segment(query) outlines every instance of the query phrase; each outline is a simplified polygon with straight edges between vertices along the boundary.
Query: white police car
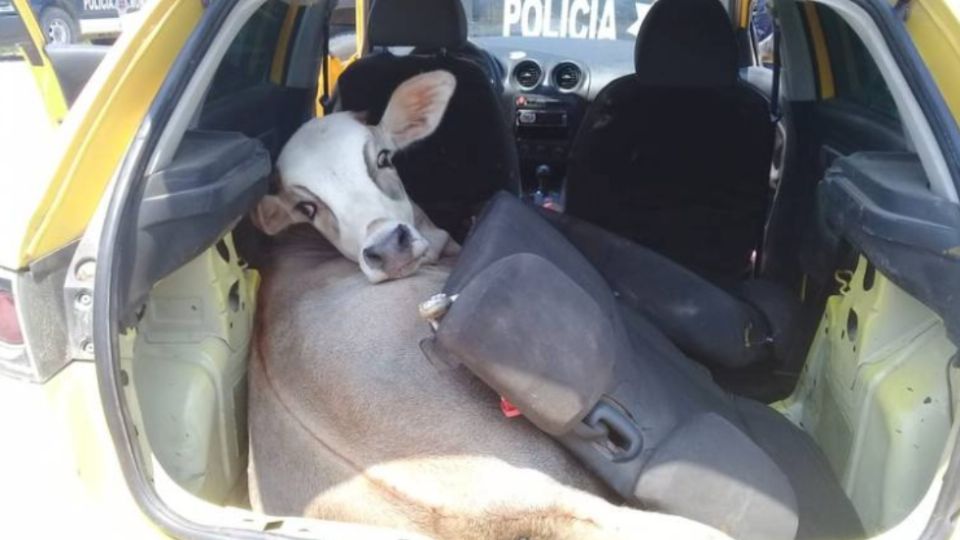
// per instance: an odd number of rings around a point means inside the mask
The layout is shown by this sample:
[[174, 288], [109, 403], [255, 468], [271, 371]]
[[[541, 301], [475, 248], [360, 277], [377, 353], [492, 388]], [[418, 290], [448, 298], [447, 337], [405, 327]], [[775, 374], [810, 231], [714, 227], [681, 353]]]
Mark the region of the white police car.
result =
[[[31, 4], [48, 42], [60, 44], [73, 43], [88, 39], [95, 40], [111, 40], [121, 33], [123, 16], [138, 10], [142, 4], [142, 0], [31, 0]], [[5, 6], [10, 4], [9, 0], [0, 0], [0, 12]]]

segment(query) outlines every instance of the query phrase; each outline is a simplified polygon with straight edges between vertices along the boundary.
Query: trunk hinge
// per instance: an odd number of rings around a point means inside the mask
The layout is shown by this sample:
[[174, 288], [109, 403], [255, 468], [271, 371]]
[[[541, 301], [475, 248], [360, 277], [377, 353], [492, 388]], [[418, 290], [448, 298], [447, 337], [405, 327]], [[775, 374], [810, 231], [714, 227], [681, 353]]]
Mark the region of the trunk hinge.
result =
[[[68, 341], [67, 348], [69, 358], [77, 360], [94, 360], [93, 321], [94, 285], [99, 244], [107, 207], [110, 197], [106, 194], [100, 202], [85, 231], [74, 253], [66, 274], [63, 289], [64, 312], [66, 317]], [[108, 185], [107, 194], [111, 193], [116, 181], [115, 176]]]

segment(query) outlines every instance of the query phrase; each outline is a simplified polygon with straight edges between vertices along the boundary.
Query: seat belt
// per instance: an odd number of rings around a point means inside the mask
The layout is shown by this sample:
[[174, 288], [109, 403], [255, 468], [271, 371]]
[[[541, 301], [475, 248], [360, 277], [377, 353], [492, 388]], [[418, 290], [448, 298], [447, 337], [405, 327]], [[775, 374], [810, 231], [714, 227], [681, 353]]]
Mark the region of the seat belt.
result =
[[782, 112], [780, 104], [780, 87], [781, 65], [780, 42], [780, 31], [778, 23], [774, 19], [773, 24], [773, 76], [771, 91], [771, 121], [775, 124], [779, 122], [782, 118]]
[[330, 79], [329, 81], [330, 74], [329, 63], [330, 65], [329, 50], [329, 24], [327, 31], [324, 35], [321, 45], [322, 71], [323, 83], [321, 90], [321, 95], [319, 99], [319, 103], [325, 115], [330, 114]]
[[[780, 86], [781, 66], [780, 43], [780, 31], [777, 19], [773, 18], [773, 52], [772, 81], [770, 99], [770, 120], [776, 133], [783, 115], [780, 103]], [[759, 241], [756, 246], [753, 263], [752, 274], [754, 278], [759, 278], [763, 260], [765, 233], [769, 218], [769, 211], [761, 224], [759, 235]], [[772, 200], [767, 203], [768, 209], [771, 205]], [[771, 154], [771, 158], [775, 159], [777, 157]]]

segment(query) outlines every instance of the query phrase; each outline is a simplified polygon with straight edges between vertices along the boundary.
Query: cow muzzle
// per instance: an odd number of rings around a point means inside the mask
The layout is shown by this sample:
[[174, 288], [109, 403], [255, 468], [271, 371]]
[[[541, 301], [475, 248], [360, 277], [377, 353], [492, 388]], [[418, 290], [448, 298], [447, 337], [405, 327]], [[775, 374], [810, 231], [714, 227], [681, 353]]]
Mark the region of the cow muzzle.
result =
[[374, 283], [408, 276], [417, 271], [427, 251], [428, 243], [418, 231], [412, 227], [404, 224], [397, 224], [391, 227], [385, 227], [368, 238], [361, 252], [360, 263], [361, 269], [368, 278]]

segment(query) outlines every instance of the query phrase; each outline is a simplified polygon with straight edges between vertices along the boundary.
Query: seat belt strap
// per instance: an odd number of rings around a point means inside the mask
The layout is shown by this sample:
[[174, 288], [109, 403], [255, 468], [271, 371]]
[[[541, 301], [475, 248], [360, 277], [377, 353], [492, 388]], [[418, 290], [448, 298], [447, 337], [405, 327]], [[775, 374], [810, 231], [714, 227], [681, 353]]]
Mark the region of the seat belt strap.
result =
[[331, 95], [332, 87], [330, 79], [330, 27], [329, 23], [333, 15], [337, 2], [330, 2], [327, 8], [327, 12], [325, 16], [326, 28], [320, 44], [322, 79], [323, 83], [320, 91], [319, 104], [323, 110], [324, 115], [330, 114], [331, 110]]
[[780, 31], [778, 23], [774, 19], [773, 28], [773, 76], [771, 92], [771, 119], [774, 124], [778, 123], [782, 118], [782, 112], [780, 102], [781, 55], [780, 50]]

